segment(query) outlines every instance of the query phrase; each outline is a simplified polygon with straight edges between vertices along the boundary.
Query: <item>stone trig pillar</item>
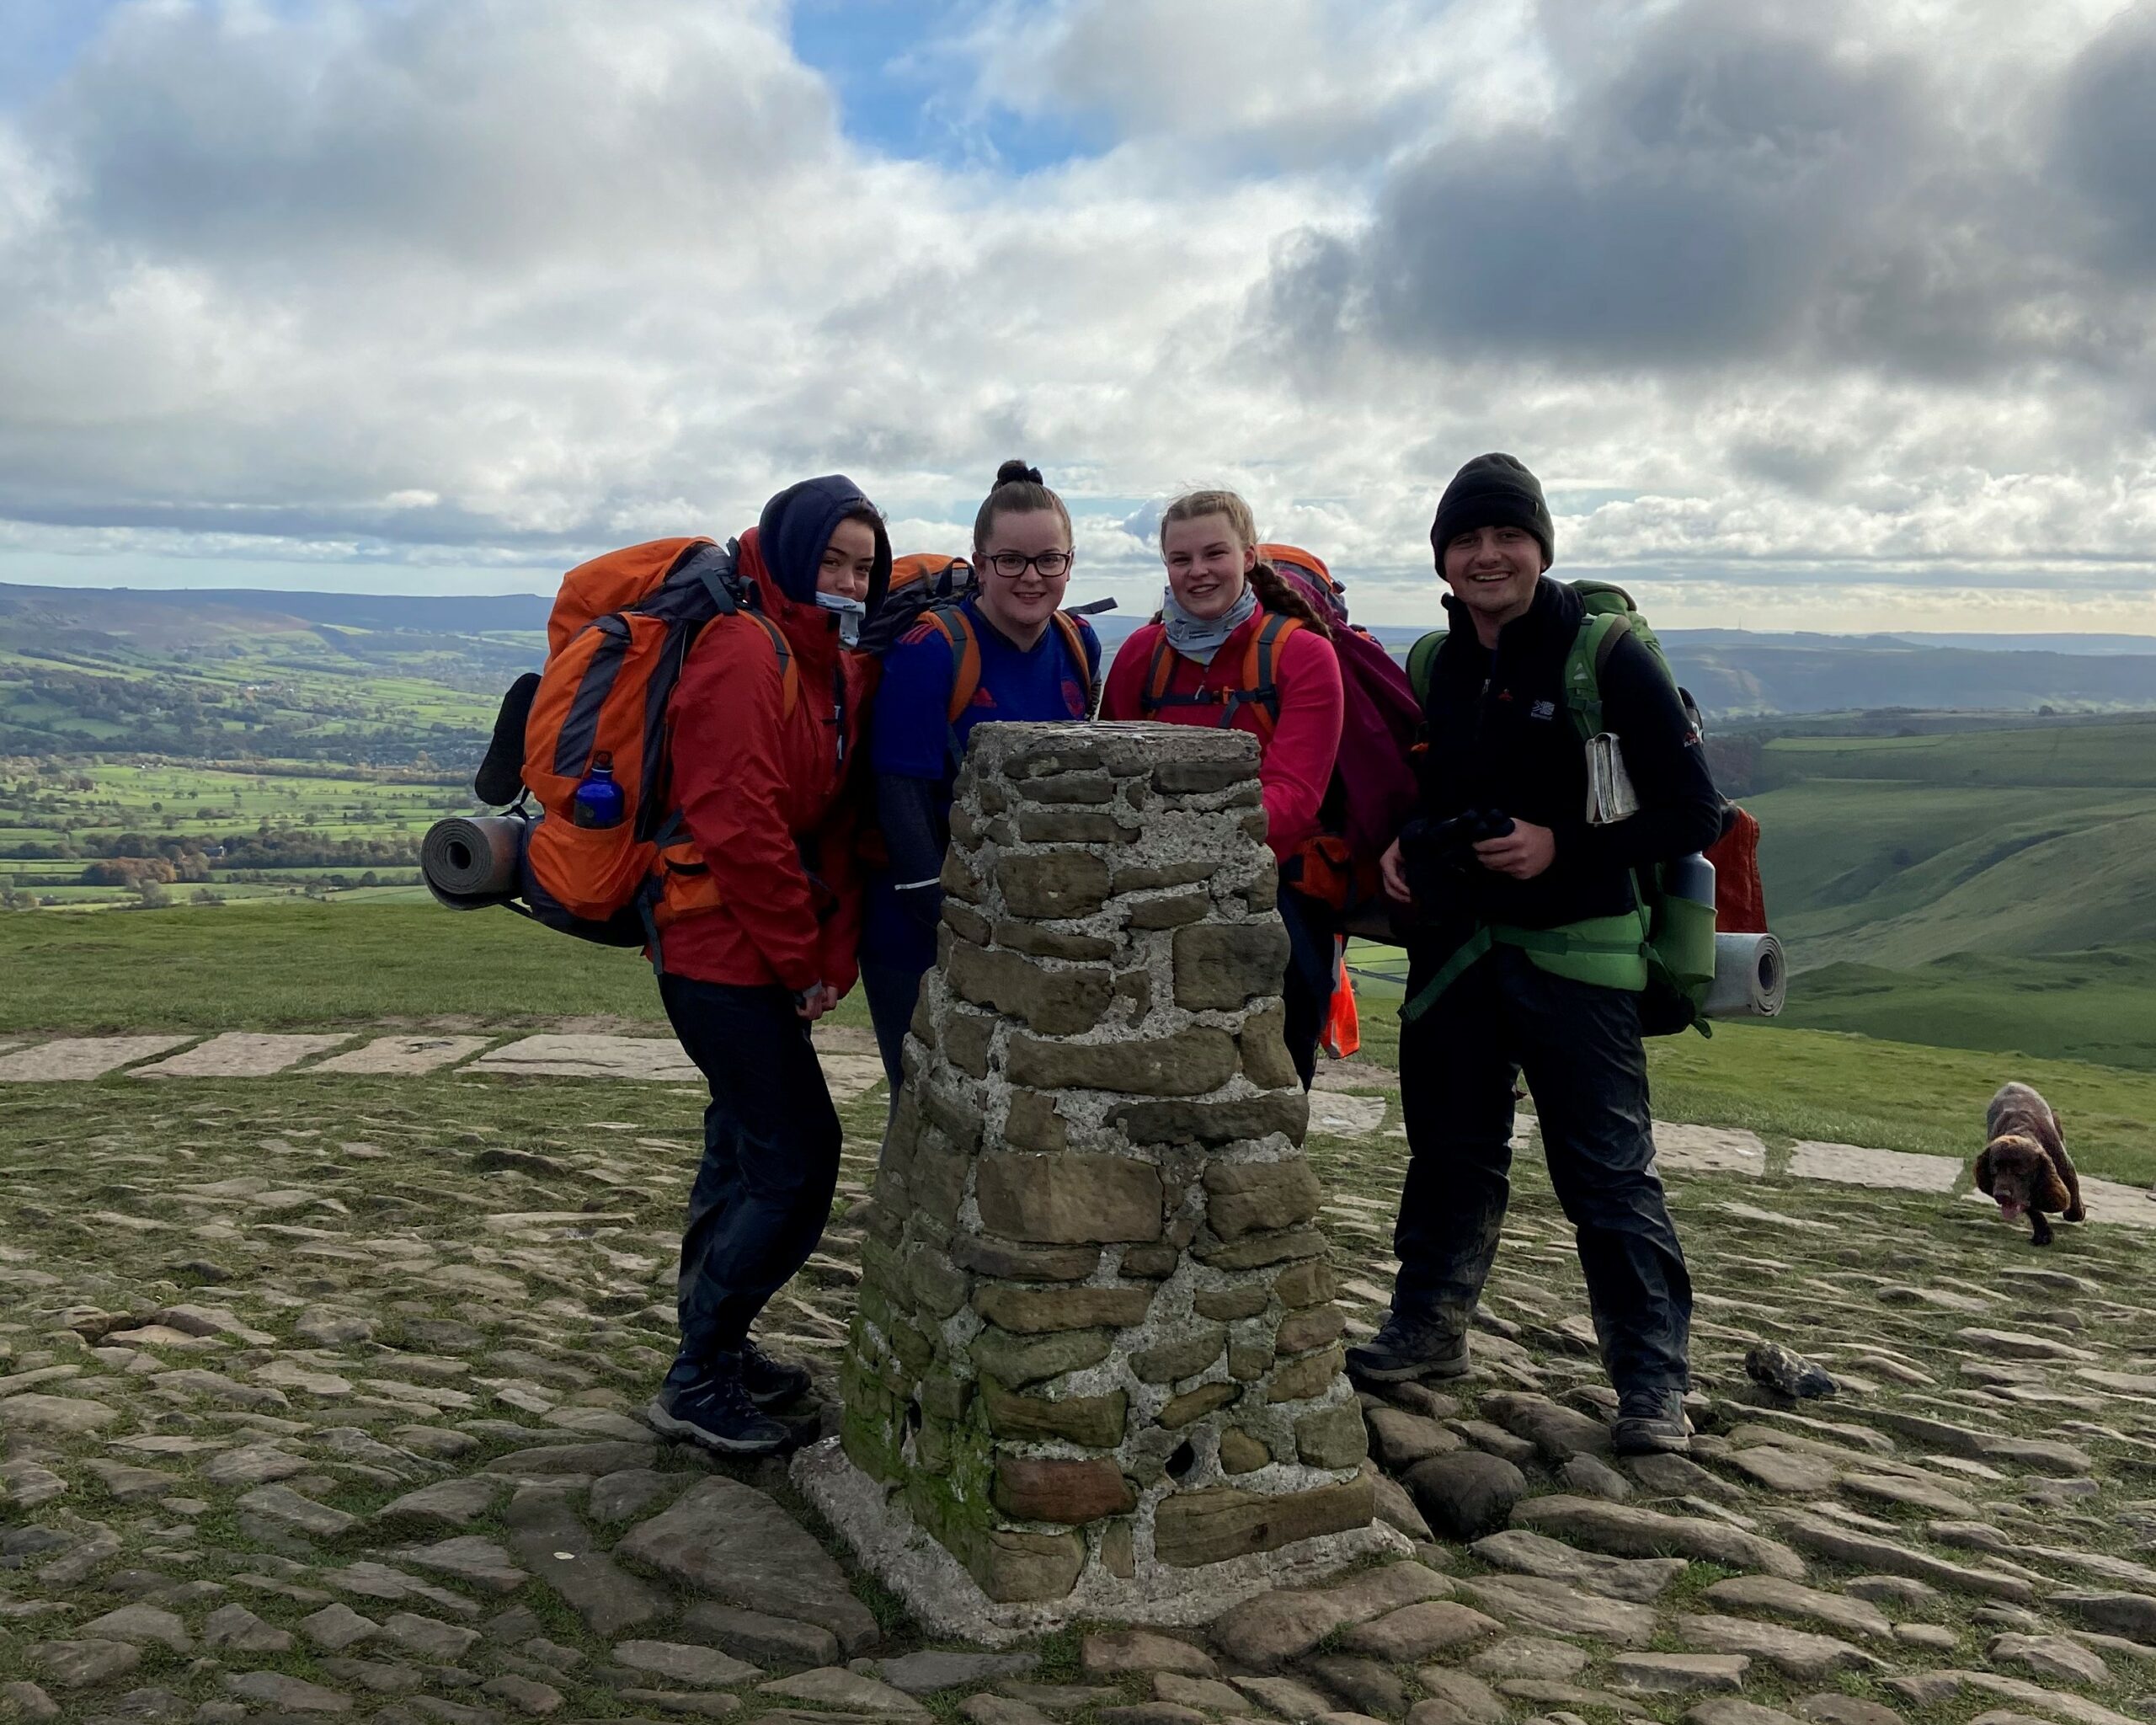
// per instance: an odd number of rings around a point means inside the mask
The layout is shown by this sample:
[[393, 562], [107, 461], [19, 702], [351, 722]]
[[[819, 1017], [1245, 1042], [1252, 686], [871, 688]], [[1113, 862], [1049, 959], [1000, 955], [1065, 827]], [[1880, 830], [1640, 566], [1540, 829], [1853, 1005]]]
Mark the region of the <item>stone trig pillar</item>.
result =
[[908, 1040], [907, 1075], [874, 1188], [858, 1310], [844, 1368], [844, 1436], [796, 1464], [803, 1487], [921, 1617], [943, 1632], [993, 1636], [1086, 1616], [1159, 1622], [1204, 1621], [1248, 1594], [1405, 1543], [1374, 1519], [1360, 1408], [1342, 1374], [1342, 1323], [1315, 1217], [1321, 1190], [1300, 1151], [1308, 1106], [1283, 1044], [1279, 980], [1288, 957], [1249, 736], [1187, 726], [999, 724], [978, 728], [955, 791], [941, 952]]

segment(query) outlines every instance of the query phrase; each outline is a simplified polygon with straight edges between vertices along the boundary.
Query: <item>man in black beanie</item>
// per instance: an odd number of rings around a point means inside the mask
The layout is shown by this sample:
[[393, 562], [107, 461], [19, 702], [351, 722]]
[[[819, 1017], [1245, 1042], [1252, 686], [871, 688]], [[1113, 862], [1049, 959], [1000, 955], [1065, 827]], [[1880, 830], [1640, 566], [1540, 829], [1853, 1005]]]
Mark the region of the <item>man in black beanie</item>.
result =
[[[1461, 1375], [1468, 1370], [1468, 1327], [1496, 1255], [1508, 1198], [1515, 1080], [1525, 1073], [1557, 1197], [1572, 1223], [1603, 1357], [1620, 1400], [1612, 1440], [1620, 1454], [1686, 1449], [1691, 1286], [1656, 1173], [1641, 1018], [1647, 978], [1634, 870], [1700, 851], [1719, 836], [1722, 811], [1684, 706], [1658, 658], [1630, 632], [1591, 618], [1579, 591], [1545, 575], [1554, 558], [1554, 525], [1539, 482], [1514, 457], [1491, 453], [1460, 468], [1438, 504], [1431, 538], [1452, 627], [1410, 655], [1425, 717], [1417, 818], [1384, 860], [1388, 889], [1408, 912], [1409, 980], [1398, 1066], [1411, 1157], [1395, 1234], [1398, 1271], [1390, 1317], [1377, 1336], [1348, 1354], [1350, 1375], [1372, 1384]], [[1586, 735], [1615, 734], [1640, 805], [1628, 818], [1589, 825]], [[1584, 692], [1567, 677], [1568, 663], [1592, 641], [1593, 672]]]

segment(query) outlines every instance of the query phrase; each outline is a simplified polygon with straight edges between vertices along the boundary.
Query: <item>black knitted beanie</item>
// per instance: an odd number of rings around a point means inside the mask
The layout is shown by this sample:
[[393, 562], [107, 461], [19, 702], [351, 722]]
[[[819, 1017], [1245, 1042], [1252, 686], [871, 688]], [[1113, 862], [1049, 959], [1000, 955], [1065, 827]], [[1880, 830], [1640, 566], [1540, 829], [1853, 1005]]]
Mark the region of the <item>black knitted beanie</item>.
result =
[[1438, 572], [1443, 572], [1445, 547], [1458, 535], [1486, 526], [1509, 525], [1531, 533], [1540, 542], [1546, 564], [1554, 562], [1554, 525], [1538, 479], [1519, 460], [1505, 453], [1489, 453], [1470, 461], [1459, 470], [1441, 498], [1430, 532]]

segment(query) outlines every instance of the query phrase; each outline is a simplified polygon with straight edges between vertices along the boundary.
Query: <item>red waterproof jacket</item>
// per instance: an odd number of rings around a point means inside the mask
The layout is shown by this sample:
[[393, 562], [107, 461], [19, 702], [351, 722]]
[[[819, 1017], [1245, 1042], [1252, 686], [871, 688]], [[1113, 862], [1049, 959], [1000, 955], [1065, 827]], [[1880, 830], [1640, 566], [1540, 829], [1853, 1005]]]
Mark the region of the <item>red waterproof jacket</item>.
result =
[[[1268, 824], [1267, 845], [1283, 862], [1319, 830], [1321, 809], [1331, 782], [1342, 736], [1344, 709], [1342, 677], [1331, 642], [1305, 626], [1292, 632], [1282, 644], [1274, 673], [1281, 702], [1271, 739], [1265, 741], [1256, 706], [1238, 707], [1232, 726], [1261, 736], [1260, 780]], [[1168, 705], [1150, 713], [1145, 710], [1147, 677], [1163, 628], [1157, 621], [1140, 627], [1120, 647], [1105, 684], [1102, 717], [1118, 720], [1151, 718], [1172, 723], [1217, 725], [1221, 710], [1215, 706]], [[1236, 689], [1241, 683], [1248, 645], [1267, 615], [1262, 609], [1235, 630], [1205, 666], [1179, 653], [1171, 653], [1172, 670], [1166, 692], [1178, 695]]]
[[784, 715], [781, 667], [770, 635], [749, 620], [715, 620], [696, 639], [669, 703], [673, 777], [686, 824], [719, 894], [717, 908], [676, 921], [663, 937], [665, 970], [707, 982], [754, 986], [776, 984], [797, 993], [822, 982], [846, 992], [857, 979], [862, 890], [855, 851], [858, 789], [866, 775], [854, 772], [878, 666], [869, 656], [841, 650], [835, 614], [787, 598], [768, 572], [753, 529], [740, 535], [739, 572], [755, 585], [766, 614], [779, 627], [793, 653], [799, 693], [793, 714]]

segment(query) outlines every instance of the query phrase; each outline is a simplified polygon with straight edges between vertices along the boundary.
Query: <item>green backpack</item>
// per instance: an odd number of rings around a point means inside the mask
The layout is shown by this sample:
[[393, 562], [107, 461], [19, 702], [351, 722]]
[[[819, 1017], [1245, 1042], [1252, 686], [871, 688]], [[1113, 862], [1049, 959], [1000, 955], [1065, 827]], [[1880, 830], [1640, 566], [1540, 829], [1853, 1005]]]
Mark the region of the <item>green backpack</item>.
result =
[[[1715, 916], [1710, 891], [1705, 900], [1677, 889], [1691, 859], [1635, 870], [1637, 911], [1540, 931], [1485, 923], [1400, 1012], [1404, 1021], [1417, 1018], [1493, 943], [1516, 946], [1541, 969], [1576, 980], [1641, 994], [1642, 1030], [1646, 1034], [1670, 1034], [1690, 1027], [1711, 1034], [1700, 1012], [1715, 975]], [[1696, 722], [1697, 706], [1677, 682], [1660, 642], [1628, 593], [1613, 584], [1583, 579], [1569, 584], [1583, 602], [1586, 612], [1567, 656], [1564, 671], [1565, 699], [1582, 745], [1604, 730], [1599, 676], [1620, 638], [1630, 634], [1646, 647]], [[1448, 633], [1438, 630], [1417, 639], [1407, 655], [1408, 677], [1427, 718], [1436, 660]]]

